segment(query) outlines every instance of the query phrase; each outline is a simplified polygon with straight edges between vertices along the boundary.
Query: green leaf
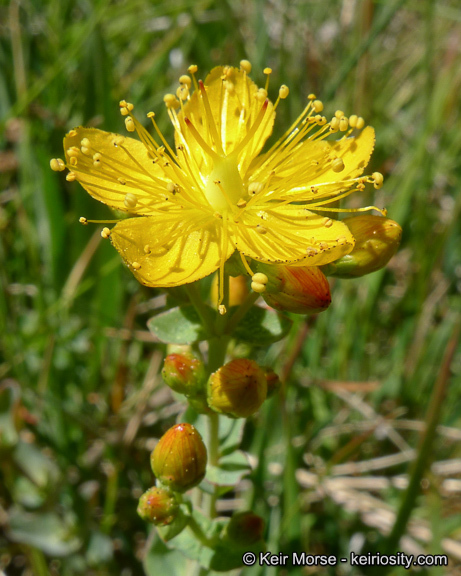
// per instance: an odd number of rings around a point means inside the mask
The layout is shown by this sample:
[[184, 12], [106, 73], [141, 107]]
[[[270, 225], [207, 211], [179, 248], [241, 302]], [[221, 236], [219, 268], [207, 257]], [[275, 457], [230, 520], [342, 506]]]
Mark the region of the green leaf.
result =
[[219, 466], [214, 466], [208, 465], [207, 470], [206, 479], [213, 484], [224, 486], [233, 486], [239, 482], [242, 478], [244, 476], [250, 472], [251, 470], [247, 457], [242, 451], [238, 450], [220, 459]]
[[33, 546], [52, 556], [66, 556], [74, 552], [80, 548], [81, 544], [80, 540], [74, 535], [71, 527], [56, 514], [50, 513], [36, 514], [32, 514], [24, 512], [18, 508], [12, 508], [9, 513], [9, 520], [6, 532], [8, 538], [13, 541]]
[[222, 456], [229, 454], [238, 448], [241, 442], [246, 421], [245, 419], [220, 418], [220, 452]]
[[238, 339], [263, 346], [278, 341], [287, 335], [292, 325], [292, 321], [287, 317], [271, 309], [265, 309], [254, 305], [244, 317], [237, 326], [233, 335]]
[[19, 437], [16, 428], [14, 421], [14, 413], [19, 404], [20, 393], [18, 385], [14, 384], [9, 385], [3, 384], [0, 388], [0, 449], [11, 449], [17, 442]]
[[188, 576], [190, 570], [187, 559], [182, 555], [177, 553], [177, 551], [166, 546], [157, 534], [152, 534], [154, 544], [150, 547], [143, 564], [144, 570], [147, 576], [159, 576], [159, 574], [164, 574], [170, 576]]
[[175, 344], [191, 344], [195, 342], [207, 339], [207, 335], [204, 329], [200, 318], [195, 308], [191, 305], [185, 305], [173, 308], [154, 317], [148, 320], [147, 325], [149, 330], [163, 342]]

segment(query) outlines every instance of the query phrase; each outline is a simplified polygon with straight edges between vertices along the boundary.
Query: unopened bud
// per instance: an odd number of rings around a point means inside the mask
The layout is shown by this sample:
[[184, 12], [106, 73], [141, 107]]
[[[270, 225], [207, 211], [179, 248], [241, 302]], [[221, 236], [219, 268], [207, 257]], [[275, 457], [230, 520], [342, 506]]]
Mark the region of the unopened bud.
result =
[[384, 217], [366, 214], [345, 218], [342, 222], [348, 226], [356, 241], [354, 248], [349, 254], [330, 264], [325, 267], [325, 274], [342, 278], [353, 278], [365, 275], [383, 268], [397, 251], [401, 240], [402, 230], [399, 224], [392, 220]]
[[273, 369], [269, 367], [264, 366], [262, 368], [265, 374], [267, 383], [267, 398], [269, 398], [276, 394], [279, 390], [281, 386], [281, 381], [279, 377]]
[[265, 523], [263, 519], [250, 511], [234, 513], [227, 527], [226, 533], [228, 538], [234, 543], [242, 545], [251, 545], [262, 540], [264, 535]]
[[210, 376], [208, 383], [208, 404], [213, 410], [235, 418], [248, 417], [258, 410], [266, 398], [267, 394], [267, 381], [263, 370], [254, 361], [242, 358], [233, 360], [220, 368]]
[[327, 309], [331, 302], [330, 288], [326, 278], [319, 268], [302, 266], [262, 265], [258, 263], [258, 270], [263, 270], [267, 275], [269, 280], [266, 290], [262, 295], [268, 305], [278, 310], [302, 314], [312, 314], [321, 312]]
[[159, 525], [167, 525], [174, 521], [178, 508], [178, 503], [174, 495], [166, 489], [154, 487], [146, 491], [140, 498], [137, 510], [138, 514], [143, 520]]
[[205, 368], [202, 361], [190, 354], [178, 354], [170, 354], [165, 358], [162, 373], [163, 378], [166, 384], [173, 390], [181, 394], [188, 396], [198, 396], [203, 389], [203, 385], [205, 381]]
[[172, 490], [178, 492], [184, 492], [199, 484], [204, 477], [206, 471], [207, 455], [206, 448], [200, 435], [194, 427], [186, 422], [174, 426], [167, 431], [161, 438], [151, 455], [151, 463], [154, 474], [161, 483], [168, 486]]

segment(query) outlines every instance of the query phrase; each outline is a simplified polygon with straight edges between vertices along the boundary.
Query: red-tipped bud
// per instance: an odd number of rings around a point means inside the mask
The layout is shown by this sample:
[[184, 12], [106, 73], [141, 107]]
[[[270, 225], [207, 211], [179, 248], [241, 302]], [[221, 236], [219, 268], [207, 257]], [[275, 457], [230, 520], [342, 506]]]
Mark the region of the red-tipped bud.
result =
[[205, 369], [202, 361], [190, 354], [175, 354], [170, 354], [165, 358], [162, 373], [163, 378], [167, 385], [173, 390], [187, 396], [196, 396], [203, 392], [203, 388], [205, 379]]
[[244, 545], [251, 545], [263, 539], [265, 523], [263, 519], [250, 511], [246, 511], [244, 512], [239, 512], [233, 515], [227, 527], [227, 535], [230, 540], [237, 544]]
[[261, 367], [265, 373], [267, 384], [267, 398], [271, 397], [278, 392], [281, 386], [281, 382], [279, 377], [272, 368], [268, 367]]
[[193, 425], [186, 423], [173, 426], [162, 436], [151, 455], [151, 463], [154, 474], [161, 483], [168, 486], [172, 490], [178, 492], [184, 492], [199, 484], [205, 475], [207, 460], [207, 450], [200, 435]]
[[154, 487], [146, 491], [140, 498], [137, 510], [138, 514], [144, 520], [159, 525], [168, 525], [175, 519], [178, 508], [178, 503], [173, 495], [167, 489]]
[[267, 383], [265, 374], [255, 361], [245, 359], [235, 359], [220, 368], [210, 376], [208, 383], [208, 404], [213, 410], [235, 418], [248, 417], [258, 410], [266, 398], [267, 394]]
[[[326, 278], [318, 267], [304, 267], [273, 265], [264, 265], [264, 272], [268, 277], [269, 281], [265, 291], [262, 296], [268, 305], [278, 310], [302, 314], [312, 314], [321, 312], [327, 309], [331, 302], [330, 288]], [[258, 265], [258, 270], [263, 268]]]
[[330, 264], [325, 267], [326, 274], [342, 278], [353, 278], [365, 275], [383, 268], [397, 251], [401, 240], [402, 230], [399, 224], [392, 220], [384, 217], [367, 214], [346, 218], [342, 222], [348, 226], [356, 241], [354, 248], [349, 254]]

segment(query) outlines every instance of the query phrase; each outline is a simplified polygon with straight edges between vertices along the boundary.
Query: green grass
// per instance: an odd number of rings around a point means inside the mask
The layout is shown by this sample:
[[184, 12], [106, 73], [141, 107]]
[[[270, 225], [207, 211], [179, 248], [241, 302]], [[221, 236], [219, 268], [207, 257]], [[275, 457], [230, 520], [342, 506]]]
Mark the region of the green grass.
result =
[[[269, 551], [347, 555], [352, 541], [379, 550], [386, 530], [386, 513], [398, 511], [404, 495], [401, 477], [412, 471], [408, 453], [418, 447], [437, 380], [444, 390], [439, 427], [429, 450], [423, 490], [412, 506], [412, 520], [428, 527], [426, 540], [411, 536], [426, 553], [442, 553], [449, 541], [459, 542], [449, 555], [453, 565], [460, 562], [461, 502], [460, 494], [461, 354], [459, 346], [447, 357], [461, 319], [461, 157], [459, 40], [461, 36], [461, 9], [457, 0], [307, 2], [154, 1], [0, 2], [0, 127], [0, 525], [0, 569], [12, 575], [140, 575], [148, 530], [136, 514], [136, 498], [153, 483], [148, 451], [181, 410], [158, 376], [165, 348], [153, 342], [145, 326], [160, 292], [139, 286], [108, 243], [100, 242], [97, 228], [79, 226], [78, 217], [112, 218], [109, 210], [49, 168], [49, 159], [61, 155], [64, 132], [80, 124], [123, 133], [118, 103], [123, 97], [133, 102], [139, 118], [155, 109], [160, 126], [171, 138], [162, 95], [175, 90], [178, 77], [194, 62], [203, 76], [215, 65], [251, 59], [255, 81], [263, 82], [262, 67], [272, 66], [271, 97], [282, 82], [290, 86], [290, 97], [279, 106], [277, 124], [280, 130], [300, 112], [308, 92], [321, 96], [330, 115], [338, 108], [363, 115], [378, 133], [370, 171], [379, 170], [387, 177], [382, 190], [351, 198], [351, 205], [384, 205], [404, 229], [401, 249], [386, 269], [359, 280], [335, 282], [331, 309], [314, 319], [298, 318], [291, 336], [267, 350], [256, 350], [256, 358], [289, 378], [285, 400], [271, 399], [247, 427], [243, 446], [263, 463], [250, 486], [234, 494], [266, 519]], [[282, 569], [244, 569], [248, 576], [285, 574]], [[371, 467], [383, 456], [393, 457], [385, 468]], [[422, 574], [456, 573], [431, 567]], [[325, 570], [316, 574], [360, 574]]]

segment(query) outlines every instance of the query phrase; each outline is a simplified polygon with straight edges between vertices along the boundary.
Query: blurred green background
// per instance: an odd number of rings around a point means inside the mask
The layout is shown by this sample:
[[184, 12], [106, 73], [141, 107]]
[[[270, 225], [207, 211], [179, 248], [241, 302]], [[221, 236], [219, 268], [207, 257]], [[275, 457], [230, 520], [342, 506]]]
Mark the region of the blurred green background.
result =
[[[79, 226], [78, 217], [111, 218], [110, 210], [90, 198], [80, 186], [49, 170], [49, 158], [62, 156], [62, 137], [73, 126], [89, 125], [116, 132], [125, 132], [117, 103], [124, 98], [134, 103], [139, 118], [155, 109], [161, 129], [172, 138], [162, 95], [176, 90], [177, 80], [192, 62], [198, 65], [201, 78], [215, 65], [252, 61], [254, 81], [262, 85], [265, 65], [273, 69], [269, 96], [276, 96], [280, 83], [290, 86], [290, 97], [277, 108], [276, 133], [280, 135], [303, 108], [307, 93], [315, 92], [324, 102], [327, 116], [337, 109], [361, 115], [377, 130], [377, 142], [369, 172], [377, 170], [386, 176], [383, 189], [350, 199], [350, 205], [384, 205], [404, 229], [401, 249], [386, 269], [363, 279], [334, 282], [331, 309], [314, 319], [297, 318], [291, 336], [266, 350], [254, 350], [260, 362], [272, 365], [288, 382], [286, 397], [270, 400], [247, 428], [243, 447], [260, 460], [260, 470], [220, 505], [222, 513], [249, 505], [267, 520], [268, 550], [343, 555], [377, 539], [391, 526], [427, 414], [430, 395], [437, 379], [446, 393], [431, 455], [432, 465], [424, 479], [406, 544], [408, 551], [450, 554], [451, 569], [429, 568], [420, 574], [455, 574], [461, 560], [461, 350], [455, 344], [461, 309], [461, 119], [461, 8], [458, 0], [323, 0], [221, 1], [0, 0], [0, 22], [0, 568], [9, 576], [170, 574], [148, 558], [153, 538], [136, 514], [136, 500], [153, 482], [148, 456], [156, 440], [182, 410], [158, 377], [165, 349], [147, 332], [146, 321], [163, 302], [161, 292], [139, 286], [108, 242], [101, 242], [99, 226]], [[345, 568], [330, 570], [257, 568], [244, 570], [244, 575], [305, 574], [361, 574]]]

